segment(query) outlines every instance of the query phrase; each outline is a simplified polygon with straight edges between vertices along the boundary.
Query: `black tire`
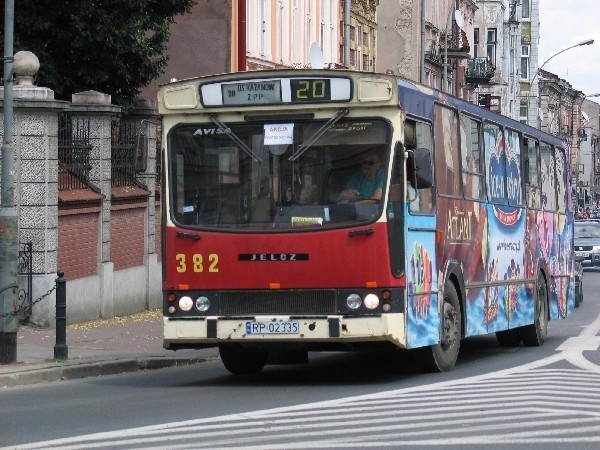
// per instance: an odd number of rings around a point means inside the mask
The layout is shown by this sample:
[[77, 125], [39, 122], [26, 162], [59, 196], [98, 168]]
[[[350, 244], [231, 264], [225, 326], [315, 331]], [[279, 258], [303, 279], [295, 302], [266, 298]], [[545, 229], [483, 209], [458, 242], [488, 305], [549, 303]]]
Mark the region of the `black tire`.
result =
[[534, 323], [530, 325], [525, 326], [520, 329], [521, 336], [525, 345], [530, 347], [541, 346], [544, 342], [547, 336], [548, 316], [548, 291], [545, 276], [540, 272], [537, 277], [536, 286], [536, 293], [534, 301], [535, 312], [534, 313]]
[[444, 288], [443, 301], [443, 319], [442, 342], [432, 346], [421, 349], [421, 353], [419, 356], [419, 364], [424, 371], [431, 372], [446, 372], [452, 370], [457, 360], [459, 352], [462, 333], [462, 320], [461, 309], [458, 295], [454, 284], [450, 281], [446, 281]]
[[265, 351], [255, 351], [247, 350], [237, 346], [229, 345], [219, 346], [219, 353], [222, 361], [226, 369], [231, 373], [235, 375], [248, 375], [260, 373], [265, 366], [269, 353]]
[[575, 298], [575, 307], [578, 307], [582, 302], [583, 304], [583, 286], [582, 279], [579, 279], [577, 283], [576, 293]]
[[496, 332], [496, 337], [498, 342], [501, 347], [516, 347], [520, 345], [522, 339], [520, 333], [518, 329], [510, 329]]

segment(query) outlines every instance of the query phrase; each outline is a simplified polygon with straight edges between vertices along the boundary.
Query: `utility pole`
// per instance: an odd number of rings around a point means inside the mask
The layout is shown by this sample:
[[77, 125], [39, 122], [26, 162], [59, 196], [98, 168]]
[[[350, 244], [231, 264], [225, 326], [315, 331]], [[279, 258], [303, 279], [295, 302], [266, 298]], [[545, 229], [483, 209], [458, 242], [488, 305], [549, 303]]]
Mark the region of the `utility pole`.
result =
[[4, 123], [4, 136], [1, 161], [2, 165], [0, 182], [1, 186], [0, 197], [1, 201], [0, 210], [0, 364], [8, 364], [15, 363], [17, 359], [17, 334], [18, 328], [17, 305], [18, 236], [18, 218], [14, 200], [14, 160], [13, 137], [13, 70], [14, 0], [5, 0], [4, 55], [4, 97], [3, 101]]

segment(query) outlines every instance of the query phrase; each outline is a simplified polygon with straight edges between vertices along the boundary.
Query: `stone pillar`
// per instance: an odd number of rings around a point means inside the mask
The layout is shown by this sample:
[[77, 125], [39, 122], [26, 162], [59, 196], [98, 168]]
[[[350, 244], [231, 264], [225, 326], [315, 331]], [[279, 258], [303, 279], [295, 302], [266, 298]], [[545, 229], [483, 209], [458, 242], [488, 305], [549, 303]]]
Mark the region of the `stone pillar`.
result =
[[154, 102], [144, 98], [138, 98], [136, 108], [127, 116], [127, 120], [136, 124], [136, 130], [138, 134], [137, 147], [138, 151], [145, 151], [145, 170], [138, 173], [138, 178], [146, 187], [150, 193], [148, 197], [146, 222], [145, 251], [144, 263], [148, 270], [147, 305], [148, 309], [160, 308], [161, 302], [161, 280], [162, 276], [161, 267], [156, 254], [155, 224], [156, 196], [156, 159], [157, 155], [156, 138], [159, 121]]
[[[33, 254], [32, 269], [33, 274], [32, 292], [27, 293], [34, 302], [54, 287], [57, 275], [58, 219], [58, 113], [69, 107], [68, 102], [54, 100], [54, 92], [47, 88], [34, 86], [32, 81], [39, 68], [39, 61], [32, 52], [19, 52], [15, 54], [14, 117], [14, 142], [16, 162], [15, 167], [15, 202], [19, 218], [19, 244], [31, 242]], [[34, 305], [30, 319], [34, 323], [45, 326], [52, 325], [55, 315], [55, 294], [52, 293]], [[23, 293], [28, 290], [26, 276], [19, 275], [19, 288]], [[3, 87], [0, 91], [0, 97], [4, 98]]]
[[111, 126], [113, 117], [121, 113], [121, 107], [111, 104], [111, 96], [95, 91], [87, 91], [73, 94], [70, 112], [79, 119], [90, 119], [90, 143], [92, 147], [90, 158], [91, 167], [90, 176], [90, 181], [98, 187], [104, 197], [102, 204], [100, 232], [101, 240], [99, 253], [100, 257], [98, 273], [102, 280], [101, 305], [101, 317], [113, 317], [113, 264], [110, 258], [110, 234], [111, 194]]

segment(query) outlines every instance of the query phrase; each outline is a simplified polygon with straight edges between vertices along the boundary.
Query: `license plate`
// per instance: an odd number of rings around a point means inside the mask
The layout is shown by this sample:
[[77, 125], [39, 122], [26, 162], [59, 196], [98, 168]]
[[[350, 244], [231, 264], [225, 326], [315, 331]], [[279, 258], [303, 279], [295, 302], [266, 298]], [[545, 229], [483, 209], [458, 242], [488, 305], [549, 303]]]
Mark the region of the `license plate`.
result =
[[293, 321], [271, 321], [269, 322], [246, 322], [246, 334], [299, 334], [299, 322]]
[[590, 253], [588, 252], [576, 252], [576, 256], [578, 256], [585, 257], [585, 258], [589, 257]]

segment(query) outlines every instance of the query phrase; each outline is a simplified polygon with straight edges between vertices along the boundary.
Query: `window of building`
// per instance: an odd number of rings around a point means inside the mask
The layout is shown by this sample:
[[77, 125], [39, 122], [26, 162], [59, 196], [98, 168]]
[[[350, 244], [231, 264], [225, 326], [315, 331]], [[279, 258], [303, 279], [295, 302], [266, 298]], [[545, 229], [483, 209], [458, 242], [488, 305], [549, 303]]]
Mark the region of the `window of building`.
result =
[[521, 6], [522, 18], [525, 19], [530, 19], [530, 4], [529, 0], [521, 0]]
[[521, 48], [521, 72], [520, 76], [522, 80], [529, 80], [530, 76], [530, 45], [522, 45]]
[[487, 57], [491, 63], [495, 66], [496, 64], [496, 58], [497, 36], [497, 29], [493, 28], [487, 29], [487, 42], [486, 46], [487, 52]]
[[527, 105], [522, 105], [520, 106], [519, 115], [519, 119], [521, 123], [527, 124], [528, 122], [528, 109]]
[[474, 58], [477, 58], [478, 56], [478, 49], [480, 37], [479, 36], [479, 28], [474, 28], [474, 40], [473, 38], [474, 46]]

